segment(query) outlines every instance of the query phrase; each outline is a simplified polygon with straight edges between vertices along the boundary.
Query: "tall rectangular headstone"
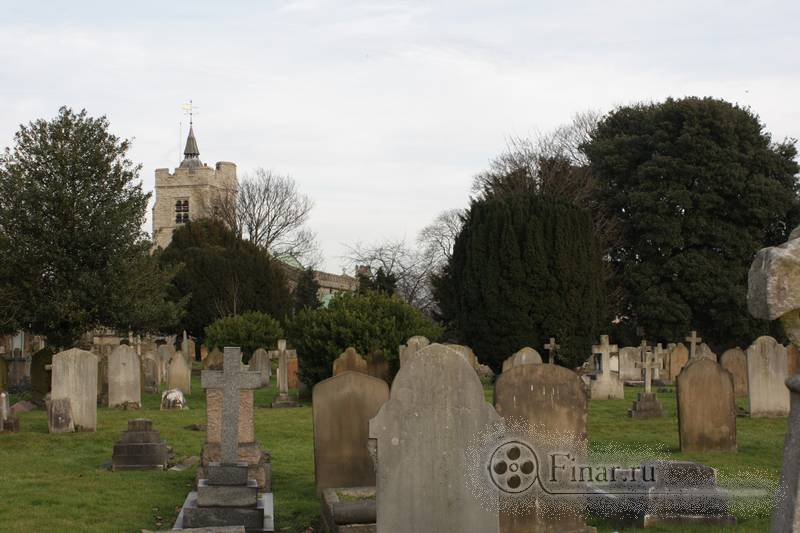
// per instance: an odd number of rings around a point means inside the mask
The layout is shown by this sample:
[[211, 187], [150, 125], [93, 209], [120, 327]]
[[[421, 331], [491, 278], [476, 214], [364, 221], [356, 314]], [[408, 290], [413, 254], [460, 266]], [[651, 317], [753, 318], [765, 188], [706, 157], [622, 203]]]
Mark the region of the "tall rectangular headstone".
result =
[[[587, 451], [587, 412], [588, 400], [582, 380], [573, 371], [554, 364], [542, 365], [521, 365], [502, 373], [495, 382], [495, 405], [497, 412], [512, 424], [524, 423], [531, 430], [526, 435], [509, 437], [509, 441], [520, 441], [541, 457], [566, 454], [578, 461], [585, 459]], [[570, 483], [569, 474], [566, 470], [554, 471], [546, 461], [539, 465], [541, 482], [553, 485], [544, 488], [534, 483], [526, 491], [501, 494], [501, 498], [509, 501], [501, 505], [500, 530], [504, 533], [526, 533], [532, 531], [567, 531], [576, 533], [595, 530], [585, 526], [585, 499], [581, 496], [553, 496], [542, 490], [564, 487], [575, 493], [580, 487]], [[515, 463], [504, 462], [510, 479], [514, 472], [524, 472], [524, 467], [514, 469]], [[524, 500], [524, 505], [513, 505]]]
[[733, 380], [731, 374], [716, 362], [706, 358], [696, 358], [687, 364], [677, 378], [677, 399], [680, 447], [682, 452], [724, 451], [733, 452], [737, 450], [736, 429], [736, 410]]
[[314, 449], [316, 486], [318, 495], [326, 488], [375, 486], [374, 465], [368, 451], [369, 423], [389, 397], [389, 388], [385, 381], [357, 371], [345, 371], [318, 383], [313, 388], [312, 397], [314, 428]]
[[141, 406], [141, 368], [138, 356], [134, 348], [128, 345], [119, 345], [108, 357], [108, 399], [109, 407], [124, 406]]
[[763, 336], [757, 339], [747, 350], [748, 391], [750, 402], [750, 417], [773, 417], [788, 416], [790, 399], [788, 390], [784, 384], [787, 377], [787, 361], [786, 348], [771, 337]]
[[167, 385], [168, 389], [175, 389], [179, 390], [186, 396], [191, 395], [191, 369], [185, 357], [180, 352], [176, 352], [171, 358], [168, 369], [168, 381]]
[[412, 531], [446, 533], [497, 533], [499, 529], [498, 512], [486, 509], [466, 481], [468, 443], [491, 424], [501, 421], [494, 408], [485, 402], [483, 390], [477, 374], [464, 357], [443, 345], [433, 344], [405, 360], [393, 382], [389, 399], [369, 423], [369, 435], [377, 454], [377, 530], [381, 532]]
[[737, 347], [726, 351], [722, 355], [720, 359], [720, 363], [724, 368], [730, 372], [733, 378], [734, 382], [735, 393], [737, 397], [748, 397], [747, 357], [744, 351]]
[[52, 381], [51, 400], [69, 400], [73, 424], [77, 430], [95, 431], [97, 418], [97, 372], [98, 360], [97, 356], [90, 352], [78, 349], [71, 349], [54, 355], [52, 362]]

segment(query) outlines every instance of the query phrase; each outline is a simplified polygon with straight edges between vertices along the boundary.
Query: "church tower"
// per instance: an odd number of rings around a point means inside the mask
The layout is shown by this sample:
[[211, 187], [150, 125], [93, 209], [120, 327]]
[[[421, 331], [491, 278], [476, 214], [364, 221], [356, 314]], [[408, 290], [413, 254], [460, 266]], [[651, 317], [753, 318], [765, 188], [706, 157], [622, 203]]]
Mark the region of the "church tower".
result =
[[171, 241], [172, 235], [177, 228], [191, 220], [213, 217], [215, 206], [221, 201], [229, 205], [235, 196], [237, 187], [236, 166], [233, 162], [217, 162], [213, 168], [201, 162], [197, 141], [193, 129], [193, 125], [190, 121], [190, 127], [184, 151], [184, 159], [172, 174], [167, 168], [155, 169], [155, 201], [152, 214], [153, 240], [156, 247], [166, 248]]

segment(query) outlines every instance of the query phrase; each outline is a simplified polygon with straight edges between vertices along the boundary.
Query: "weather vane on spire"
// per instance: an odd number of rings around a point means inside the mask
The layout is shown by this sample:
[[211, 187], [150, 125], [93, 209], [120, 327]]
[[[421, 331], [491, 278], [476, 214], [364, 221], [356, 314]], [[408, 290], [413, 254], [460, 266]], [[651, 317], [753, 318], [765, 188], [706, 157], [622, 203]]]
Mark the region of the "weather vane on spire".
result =
[[192, 100], [190, 99], [188, 103], [181, 104], [181, 107], [186, 115], [188, 115], [190, 120], [190, 128], [193, 124], [193, 116], [197, 111], [200, 107], [194, 105]]

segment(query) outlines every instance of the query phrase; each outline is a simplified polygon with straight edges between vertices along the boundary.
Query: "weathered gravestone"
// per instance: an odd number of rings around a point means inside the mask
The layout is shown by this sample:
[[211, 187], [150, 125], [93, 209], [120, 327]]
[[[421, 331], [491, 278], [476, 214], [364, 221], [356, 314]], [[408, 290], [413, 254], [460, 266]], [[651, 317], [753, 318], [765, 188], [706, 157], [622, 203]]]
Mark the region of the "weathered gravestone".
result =
[[289, 389], [298, 389], [299, 387], [298, 373], [299, 369], [299, 359], [296, 350], [292, 349], [290, 350], [286, 350], [287, 356], [287, 363], [286, 367], [287, 375], [287, 385]]
[[612, 356], [618, 352], [618, 345], [610, 345], [608, 335], [601, 335], [601, 344], [592, 346], [593, 354], [600, 354], [600, 371], [590, 385], [590, 392], [591, 398], [595, 400], [624, 399], [624, 384], [620, 379], [618, 373], [612, 372]]
[[[518, 424], [520, 420], [532, 429], [524, 443], [542, 458], [559, 454], [568, 454], [580, 463], [587, 455], [587, 396], [581, 379], [571, 370], [555, 365], [522, 365], [501, 373], [495, 384], [495, 406], [498, 413], [511, 423]], [[524, 509], [501, 505], [500, 520], [500, 530], [504, 533], [521, 533], [533, 531], [567, 531], [572, 532], [595, 531], [585, 525], [585, 502], [582, 496], [554, 497], [532, 485]], [[567, 488], [571, 493], [580, 489], [580, 485], [570, 482], [567, 470], [556, 471], [544, 460], [539, 466], [538, 478], [548, 485], [545, 489]], [[518, 470], [510, 455], [502, 463], [509, 473], [525, 473], [524, 463]], [[500, 499], [520, 499], [519, 493], [514, 495], [501, 493]]]
[[8, 364], [4, 358], [0, 355], [0, 391], [8, 391]]
[[722, 451], [736, 452], [736, 410], [733, 380], [731, 374], [717, 363], [709, 359], [699, 358], [686, 366], [677, 378], [677, 396], [680, 446], [682, 452]]
[[206, 370], [215, 370], [222, 371], [224, 362], [224, 357], [223, 353], [219, 348], [215, 347], [208, 353], [206, 357], [203, 361], [203, 368]]
[[747, 350], [748, 388], [750, 403], [750, 417], [772, 417], [787, 416], [789, 411], [789, 391], [784, 385], [787, 378], [787, 371], [786, 348], [771, 337], [763, 336], [757, 339]]
[[775, 510], [773, 514], [771, 529], [772, 533], [800, 532], [800, 374], [796, 374], [787, 379], [786, 386], [790, 390], [791, 400], [791, 409], [788, 421], [788, 427], [783, 452], [783, 460], [779, 487], [776, 493]]
[[144, 388], [145, 392], [152, 394], [158, 393], [161, 384], [159, 363], [152, 352], [147, 352], [142, 358], [142, 366], [144, 374]]
[[[211, 463], [227, 461], [220, 454], [225, 445], [223, 438], [237, 439], [236, 447], [237, 457], [233, 462], [245, 463], [248, 468], [248, 478], [256, 480], [260, 489], [270, 491], [270, 462], [269, 454], [263, 450], [255, 438], [254, 417], [254, 389], [264, 386], [263, 375], [259, 372], [242, 369], [240, 348], [229, 348], [225, 347], [223, 368], [234, 368], [234, 360], [238, 365], [239, 375], [230, 370], [225, 375], [224, 371], [203, 371], [202, 378], [203, 386], [206, 390], [206, 441], [202, 449], [200, 466], [197, 473], [198, 479], [207, 476], [207, 469]], [[238, 422], [238, 435], [225, 434], [228, 413], [225, 406], [225, 384], [231, 387], [236, 386], [238, 402], [236, 406], [228, 406], [228, 409], [236, 409]]]
[[[260, 372], [242, 371], [241, 352], [239, 348], [225, 347], [223, 371], [202, 371], [202, 386], [209, 392], [216, 391], [221, 400], [217, 415], [209, 411], [208, 432], [217, 432], [219, 439], [219, 450], [218, 461], [208, 464], [203, 478], [199, 479], [196, 492], [191, 492], [187, 497], [175, 525], [175, 529], [220, 526], [242, 525], [249, 531], [274, 531], [274, 524], [271, 493], [259, 494], [259, 486], [256, 480], [250, 477], [248, 465], [241, 462], [241, 448], [239, 444], [242, 429], [240, 408], [243, 404], [242, 392], [259, 388], [264, 385]], [[252, 398], [249, 403], [250, 415], [249, 430], [252, 431]], [[218, 417], [218, 424], [213, 423], [213, 417]]]
[[667, 368], [666, 377], [671, 383], [675, 380], [683, 368], [688, 363], [689, 355], [689, 351], [683, 343], [678, 343], [669, 350], [667, 358]]
[[479, 365], [477, 357], [472, 349], [468, 346], [456, 344], [445, 344], [448, 348], [452, 349], [462, 355], [473, 368], [473, 369], [477, 369], [478, 365]]
[[183, 393], [177, 389], [169, 389], [162, 392], [160, 410], [182, 410], [188, 408], [186, 399]]
[[789, 378], [800, 371], [800, 349], [791, 343], [790, 345], [786, 346], [787, 356], [787, 371]]
[[0, 392], [0, 433], [7, 432], [19, 432], [19, 418], [11, 412], [8, 394], [5, 392]]
[[98, 360], [97, 356], [90, 352], [78, 349], [72, 349], [53, 355], [52, 368], [51, 400], [69, 400], [73, 423], [76, 430], [95, 431], [97, 416], [97, 370]]
[[167, 384], [169, 364], [171, 363], [172, 356], [175, 352], [174, 348], [170, 345], [164, 344], [160, 344], [156, 350], [156, 359], [159, 363], [159, 372], [163, 384]]
[[737, 347], [725, 351], [720, 358], [720, 363], [722, 367], [729, 371], [733, 377], [735, 394], [738, 397], [744, 397], [748, 396], [747, 356], [744, 351]]
[[389, 388], [385, 381], [360, 372], [346, 371], [315, 384], [312, 394], [314, 429], [314, 447], [316, 487], [318, 495], [326, 488], [375, 486], [374, 466], [368, 450], [369, 422], [389, 397]]
[[399, 361], [401, 367], [421, 350], [430, 344], [430, 342], [425, 336], [412, 336], [406, 342], [406, 344], [399, 347]]
[[110, 354], [105, 353], [110, 346], [103, 346], [99, 354], [96, 354], [98, 358], [97, 373], [97, 402], [99, 406], [108, 406], [108, 358]]
[[382, 351], [376, 351], [367, 355], [368, 368], [367, 373], [372, 376], [388, 382], [390, 370], [388, 361]]
[[353, 347], [348, 347], [345, 352], [339, 355], [337, 359], [333, 361], [332, 375], [335, 376], [347, 371], [352, 371], [364, 373], [367, 373], [368, 367], [367, 361], [359, 355]]
[[46, 407], [48, 418], [48, 432], [53, 433], [75, 432], [75, 428], [72, 417], [71, 403], [68, 398], [51, 399], [46, 402]]
[[181, 351], [187, 359], [187, 360], [190, 365], [195, 360], [196, 352], [196, 347], [195, 343], [191, 337], [188, 337], [186, 331], [184, 331], [181, 346]]
[[706, 358], [714, 361], [718, 361], [717, 355], [713, 351], [706, 343], [702, 343], [697, 350], [696, 356], [699, 358]]
[[657, 345], [653, 351], [646, 351], [644, 361], [636, 365], [644, 371], [644, 392], [638, 393], [637, 398], [629, 412], [629, 416], [633, 418], [654, 418], [663, 416], [663, 409], [655, 394], [652, 390], [653, 371], [657, 370], [661, 368], [661, 361], [659, 361], [659, 354], [661, 351], [661, 345]]
[[636, 364], [642, 362], [642, 354], [641, 347], [623, 347], [619, 353], [619, 377], [623, 382], [628, 381], [642, 381], [642, 373], [641, 368], [637, 367]]
[[54, 352], [51, 348], [47, 347], [38, 351], [32, 356], [31, 369], [31, 389], [33, 402], [42, 405], [47, 394], [51, 390], [52, 376], [51, 365]]
[[256, 371], [262, 373], [262, 378], [265, 383], [268, 383], [272, 375], [272, 368], [271, 359], [268, 352], [262, 348], [258, 348], [253, 353], [249, 363], [251, 371]]
[[696, 358], [699, 356], [698, 351], [698, 345], [702, 342], [702, 338], [697, 336], [697, 332], [693, 330], [690, 335], [684, 339], [689, 343], [689, 359], [691, 360]]
[[141, 407], [141, 368], [139, 358], [134, 348], [127, 345], [119, 345], [108, 357], [108, 402], [110, 407], [123, 406], [130, 406]]
[[555, 364], [556, 360], [556, 355], [559, 349], [560, 349], [560, 345], [556, 343], [556, 339], [550, 336], [549, 342], [544, 345], [544, 349], [548, 351], [548, 364]]
[[21, 349], [15, 348], [8, 354], [0, 357], [5, 358], [8, 365], [7, 373], [8, 386], [19, 388], [24, 386], [29, 382], [31, 375], [31, 357], [24, 354]]
[[176, 352], [172, 357], [169, 364], [168, 373], [168, 380], [167, 385], [168, 389], [175, 389], [180, 390], [183, 394], [187, 396], [191, 395], [191, 368], [186, 359], [180, 352]]
[[112, 471], [129, 470], [165, 469], [168, 461], [168, 450], [167, 445], [161, 438], [159, 432], [153, 429], [152, 420], [142, 418], [128, 420], [128, 429], [122, 435], [120, 439], [114, 446], [112, 456]]
[[298, 405], [289, 395], [289, 386], [288, 363], [289, 354], [286, 348], [286, 341], [282, 339], [278, 341], [278, 349], [276, 350], [279, 362], [278, 375], [279, 394], [273, 402], [271, 406], [275, 408], [292, 407]]
[[509, 370], [518, 366], [530, 364], [542, 364], [543, 361], [540, 355], [535, 349], [528, 347], [524, 347], [503, 361], [502, 372]]
[[369, 435], [377, 454], [377, 532], [498, 533], [498, 511], [486, 510], [465, 481], [467, 465], [466, 449], [470, 440], [488, 425], [501, 421], [496, 412], [485, 400], [482, 387], [476, 372], [460, 354], [442, 345], [432, 344], [404, 361], [393, 382], [389, 399], [369, 423]]

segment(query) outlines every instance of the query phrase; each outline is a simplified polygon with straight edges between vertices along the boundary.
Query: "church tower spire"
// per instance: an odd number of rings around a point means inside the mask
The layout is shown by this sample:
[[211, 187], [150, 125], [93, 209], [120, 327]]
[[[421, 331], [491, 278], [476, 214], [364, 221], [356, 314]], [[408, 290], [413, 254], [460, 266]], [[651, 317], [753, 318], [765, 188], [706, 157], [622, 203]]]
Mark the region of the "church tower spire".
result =
[[190, 99], [189, 103], [181, 107], [188, 113], [190, 122], [190, 127], [184, 151], [184, 160], [181, 162], [180, 167], [189, 168], [203, 167], [202, 163], [199, 158], [199, 151], [195, 135], [193, 129], [193, 115], [195, 107]]

